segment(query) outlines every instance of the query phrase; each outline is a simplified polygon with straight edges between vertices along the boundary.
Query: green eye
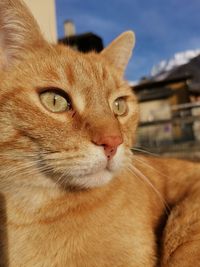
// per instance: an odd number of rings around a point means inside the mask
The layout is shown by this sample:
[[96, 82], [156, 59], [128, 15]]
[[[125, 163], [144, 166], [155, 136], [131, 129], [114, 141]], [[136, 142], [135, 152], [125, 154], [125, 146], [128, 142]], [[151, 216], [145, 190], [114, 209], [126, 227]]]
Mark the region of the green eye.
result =
[[113, 103], [113, 112], [116, 114], [114, 115], [121, 116], [126, 115], [128, 111], [128, 106], [126, 100], [124, 98], [120, 97], [121, 98], [117, 98]]
[[43, 105], [50, 111], [56, 113], [63, 112], [71, 110], [72, 106], [69, 97], [65, 96], [65, 93], [62, 93], [58, 91], [48, 90], [50, 91], [46, 91], [40, 94], [40, 99]]

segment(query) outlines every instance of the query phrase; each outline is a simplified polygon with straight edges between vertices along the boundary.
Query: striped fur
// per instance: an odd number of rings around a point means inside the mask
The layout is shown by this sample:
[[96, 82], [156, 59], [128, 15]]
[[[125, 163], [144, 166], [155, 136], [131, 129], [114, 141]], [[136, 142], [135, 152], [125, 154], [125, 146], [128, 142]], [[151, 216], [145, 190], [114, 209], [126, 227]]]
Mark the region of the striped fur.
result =
[[[83, 54], [64, 46], [48, 44], [43, 38], [36, 22], [21, 0], [0, 0], [0, 158], [0, 266], [7, 267], [132, 267], [154, 267], [160, 259], [160, 266], [198, 266], [199, 262], [199, 222], [200, 214], [198, 205], [199, 197], [199, 178], [200, 168], [198, 164], [171, 159], [171, 160], [140, 156], [131, 153], [130, 148], [134, 144], [138, 119], [138, 107], [136, 98], [122, 76], [131, 55], [134, 44], [134, 34], [126, 31], [115, 40], [100, 54], [93, 53]], [[60, 88], [72, 99], [72, 110], [60, 113], [52, 113], [41, 104], [39, 93], [48, 88]], [[105, 143], [97, 144], [96, 140], [100, 140], [103, 136], [120, 137], [122, 141], [117, 148], [115, 155], [110, 160], [105, 154]], [[116, 116], [113, 112], [113, 104], [117, 98], [125, 98], [127, 105], [127, 112], [122, 116]], [[168, 205], [173, 208], [164, 230], [163, 237], [159, 236], [160, 248], [157, 244], [156, 235], [163, 214], [169, 214]]]

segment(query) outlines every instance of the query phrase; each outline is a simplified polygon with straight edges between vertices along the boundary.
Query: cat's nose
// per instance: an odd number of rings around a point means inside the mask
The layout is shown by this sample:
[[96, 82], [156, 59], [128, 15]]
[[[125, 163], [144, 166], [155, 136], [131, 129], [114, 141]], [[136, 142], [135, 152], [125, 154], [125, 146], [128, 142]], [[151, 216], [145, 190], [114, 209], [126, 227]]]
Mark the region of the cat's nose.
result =
[[123, 143], [123, 141], [122, 136], [118, 135], [114, 136], [109, 136], [105, 135], [107, 136], [101, 136], [97, 137], [97, 136], [92, 140], [95, 144], [103, 147], [104, 149], [105, 155], [106, 155], [108, 159], [110, 159], [116, 154], [118, 146]]

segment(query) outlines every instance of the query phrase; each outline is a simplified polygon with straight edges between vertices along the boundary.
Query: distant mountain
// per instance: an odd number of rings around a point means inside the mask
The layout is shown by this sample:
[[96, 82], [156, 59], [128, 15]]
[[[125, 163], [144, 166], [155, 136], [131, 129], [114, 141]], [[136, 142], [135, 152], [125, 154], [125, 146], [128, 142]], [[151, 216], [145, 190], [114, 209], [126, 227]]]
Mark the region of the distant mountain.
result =
[[173, 58], [168, 61], [162, 62], [157, 65], [152, 72], [152, 76], [148, 77], [145, 82], [161, 82], [165, 81], [166, 82], [172, 80], [186, 79], [187, 81], [187, 85], [190, 92], [196, 93], [200, 94], [200, 50], [197, 50], [193, 51], [188, 51], [181, 53], [176, 54]]
[[172, 58], [168, 60], [164, 60], [159, 63], [153, 67], [151, 72], [151, 76], [157, 76], [161, 74], [162, 73], [168, 72], [177, 67], [188, 63], [190, 60], [200, 55], [200, 49], [196, 49], [198, 50], [189, 50], [184, 52], [176, 53]]

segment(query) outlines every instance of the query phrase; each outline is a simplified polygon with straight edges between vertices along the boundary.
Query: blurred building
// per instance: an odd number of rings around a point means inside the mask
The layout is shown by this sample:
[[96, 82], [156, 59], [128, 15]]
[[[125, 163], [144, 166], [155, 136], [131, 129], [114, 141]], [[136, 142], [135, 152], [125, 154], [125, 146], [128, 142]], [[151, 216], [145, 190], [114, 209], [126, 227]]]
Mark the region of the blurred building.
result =
[[93, 51], [100, 52], [103, 48], [103, 42], [101, 37], [91, 32], [80, 34], [76, 34], [76, 31], [74, 23], [70, 20], [66, 20], [64, 24], [64, 29], [65, 35], [63, 38], [59, 39], [59, 43], [63, 43], [63, 44], [71, 46], [72, 48], [82, 52], [86, 52]]
[[68, 45], [77, 50], [82, 52], [86, 52], [93, 51], [100, 52], [103, 48], [103, 43], [101, 38], [97, 35], [89, 32], [90, 33], [86, 33], [72, 36], [61, 38], [63, 39], [59, 39], [59, 43], [64, 43], [62, 44]]
[[133, 87], [133, 88], [137, 95], [140, 103], [141, 117], [138, 142], [141, 146], [164, 151], [176, 147], [176, 149], [183, 148], [185, 144], [189, 144], [188, 151], [192, 144], [200, 150], [200, 146], [197, 144], [200, 139], [200, 54], [190, 60], [186, 63], [161, 72], [152, 77], [144, 79], [137, 85]]
[[47, 40], [50, 42], [55, 43], [57, 42], [56, 20], [55, 4], [55, 0], [24, 0], [24, 1], [28, 6], [39, 24], [42, 32]]
[[189, 140], [193, 140], [193, 132], [191, 128], [193, 126], [186, 124], [184, 127], [178, 123], [180, 118], [184, 115], [189, 114], [187, 109], [183, 115], [183, 110], [176, 110], [175, 107], [180, 105], [184, 103], [188, 103], [190, 99], [187, 88], [187, 82], [190, 76], [184, 76], [178, 78], [170, 79], [166, 79], [162, 81], [151, 81], [143, 83], [135, 87], [134, 89], [138, 97], [140, 103], [141, 119], [141, 128], [144, 132], [144, 134], [141, 133], [143, 137], [143, 142], [147, 138], [146, 142], [149, 143], [157, 142], [165, 144], [173, 140], [178, 142], [186, 139]]

